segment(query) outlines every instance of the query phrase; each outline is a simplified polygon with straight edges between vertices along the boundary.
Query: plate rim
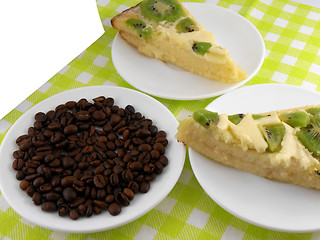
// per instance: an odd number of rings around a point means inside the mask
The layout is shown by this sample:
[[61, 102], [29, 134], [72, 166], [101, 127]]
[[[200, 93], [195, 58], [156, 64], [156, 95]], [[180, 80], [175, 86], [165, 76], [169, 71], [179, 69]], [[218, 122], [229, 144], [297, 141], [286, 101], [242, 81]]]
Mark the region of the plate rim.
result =
[[[280, 227], [273, 225], [264, 224], [253, 220], [242, 215], [225, 205], [224, 202], [219, 199], [217, 200], [216, 196], [208, 191], [207, 184], [203, 184], [203, 180], [200, 175], [200, 173], [196, 171], [195, 162], [191, 157], [194, 153], [201, 154], [188, 147], [188, 151], [190, 162], [191, 167], [194, 174], [196, 178], [200, 185], [209, 197], [217, 204], [226, 211], [236, 217], [250, 224], [269, 230], [275, 231], [279, 231], [291, 233], [302, 233], [318, 231], [320, 230], [320, 224], [316, 227], [296, 229]], [[297, 86], [296, 85], [272, 83], [265, 83], [261, 84], [249, 85], [236, 89], [240, 91], [244, 88], [248, 89], [261, 88], [265, 86], [271, 87], [270, 86], [274, 87], [278, 86], [292, 88], [292, 89], [301, 90], [315, 94], [319, 94], [319, 103], [320, 101], [320, 92], [315, 91]], [[240, 170], [229, 167], [237, 171], [241, 171], [246, 174], [265, 179], [265, 178]], [[214, 102], [220, 98], [215, 99], [204, 108], [207, 109], [214, 105]], [[224, 95], [231, 94], [231, 95], [235, 92], [233, 91]], [[220, 165], [225, 166], [222, 163], [214, 162]], [[213, 161], [208, 158], [208, 160]], [[315, 189], [310, 189], [313, 190]]]
[[135, 88], [146, 93], [156, 97], [173, 100], [199, 100], [218, 96], [227, 93], [236, 89], [242, 86], [254, 77], [260, 70], [264, 61], [266, 52], [265, 43], [263, 38], [260, 32], [253, 23], [246, 18], [239, 14], [229, 9], [215, 5], [216, 4], [206, 2], [202, 3], [196, 2], [183, 2], [182, 4], [187, 7], [197, 6], [209, 6], [213, 8], [219, 9], [219, 11], [224, 11], [228, 13], [238, 17], [247, 23], [257, 33], [258, 39], [257, 41], [263, 46], [260, 50], [262, 52], [260, 53], [262, 57], [260, 58], [256, 68], [247, 78], [240, 82], [236, 83], [231, 83], [229, 88], [218, 91], [211, 93], [199, 95], [191, 96], [181, 96], [177, 97], [172, 95], [168, 95], [160, 93], [160, 94], [155, 91], [146, 91], [145, 87], [141, 87], [133, 81], [128, 81], [127, 78], [123, 72], [118, 70], [119, 68], [118, 61], [114, 62], [115, 50], [115, 46], [121, 38], [118, 31], [112, 42], [111, 52], [111, 56], [114, 66], [118, 73], [122, 78], [122, 79]]
[[[149, 212], [157, 206], [161, 201], [165, 199], [175, 186], [182, 172], [185, 162], [186, 150], [183, 144], [177, 144], [175, 141], [176, 147], [170, 151], [177, 151], [177, 147], [179, 147], [182, 155], [178, 157], [181, 159], [178, 165], [177, 164], [178, 168], [174, 169], [175, 174], [171, 184], [167, 185], [169, 186], [164, 192], [161, 197], [155, 200], [150, 208], [145, 208], [137, 214], [134, 214], [134, 216], [119, 223], [110, 225], [105, 227], [97, 227], [93, 228], [79, 229], [80, 228], [70, 230], [65, 227], [64, 229], [56, 226], [52, 226], [45, 223], [45, 221], [41, 222], [34, 221], [32, 217], [26, 215], [17, 205], [13, 206], [11, 205], [10, 198], [8, 198], [6, 190], [3, 190], [4, 180], [0, 177], [0, 186], [1, 194], [12, 209], [21, 217], [25, 219], [38, 226], [51, 230], [72, 233], [90, 233], [102, 231], [109, 230], [119, 227], [134, 221], [143, 216]], [[4, 149], [10, 139], [10, 137], [15, 140], [14, 136], [9, 136], [14, 132], [15, 128], [20, 125], [20, 122], [24, 120], [24, 116], [28, 111], [29, 114], [37, 108], [39, 104], [47, 104], [51, 99], [53, 97], [57, 98], [57, 102], [60, 95], [66, 95], [71, 92], [78, 92], [85, 91], [88, 89], [107, 89], [111, 90], [110, 92], [105, 91], [107, 92], [104, 94], [112, 97], [112, 93], [112, 89], [116, 89], [120, 91], [129, 92], [139, 95], [148, 100], [150, 100], [165, 110], [174, 119], [177, 126], [178, 126], [178, 122], [176, 118], [170, 110], [164, 105], [159, 101], [152, 97], [144, 93], [128, 88], [116, 86], [100, 86], [89, 86], [77, 88], [72, 89], [61, 92], [51, 96], [39, 102], [33, 106], [20, 116], [9, 129], [1, 143], [0, 148], [0, 156], [4, 155], [5, 150]], [[20, 181], [17, 180], [16, 191], [22, 191], [18, 186]], [[24, 193], [27, 200], [32, 202], [31, 198]], [[82, 97], [87, 98], [84, 92]], [[9, 168], [11, 169], [10, 161], [6, 163], [10, 165]], [[56, 212], [57, 220], [60, 218]], [[47, 110], [44, 106], [46, 112], [49, 108], [47, 105]], [[40, 210], [41, 214], [40, 206], [36, 206]], [[11, 155], [11, 153], [8, 153], [7, 156]], [[146, 111], [145, 115], [149, 115]], [[173, 136], [176, 133], [172, 133]], [[49, 212], [44, 214], [50, 214]], [[91, 101], [90, 97], [88, 100]]]

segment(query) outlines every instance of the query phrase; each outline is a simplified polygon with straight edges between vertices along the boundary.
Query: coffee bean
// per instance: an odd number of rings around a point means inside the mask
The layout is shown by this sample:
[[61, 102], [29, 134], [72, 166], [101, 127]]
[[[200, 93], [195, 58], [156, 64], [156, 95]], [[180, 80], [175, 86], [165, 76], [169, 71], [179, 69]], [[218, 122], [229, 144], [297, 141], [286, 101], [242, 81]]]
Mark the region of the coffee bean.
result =
[[67, 126], [64, 128], [64, 134], [68, 135], [72, 135], [78, 132], [78, 127], [75, 125], [72, 124]]
[[46, 198], [48, 201], [57, 202], [59, 200], [60, 196], [60, 195], [56, 193], [51, 192], [46, 194]]
[[52, 190], [52, 185], [49, 183], [44, 183], [46, 184], [42, 184], [39, 188], [39, 191], [42, 193], [48, 192]]
[[69, 213], [69, 217], [73, 220], [77, 220], [79, 218], [79, 214], [76, 209], [71, 209]]
[[66, 216], [68, 213], [68, 211], [66, 207], [61, 207], [58, 212], [58, 215], [61, 216]]
[[24, 180], [20, 182], [19, 186], [21, 190], [25, 191], [30, 184], [30, 182], [26, 180]]
[[75, 117], [80, 121], [86, 121], [90, 119], [90, 115], [88, 111], [81, 111], [77, 112]]
[[124, 188], [123, 193], [127, 196], [130, 201], [132, 201], [134, 198], [134, 192], [129, 188]]
[[131, 181], [128, 186], [131, 190], [135, 193], [139, 192], [139, 184], [137, 182], [133, 181]]
[[164, 167], [168, 165], [168, 160], [166, 156], [162, 155], [161, 155], [159, 159], [159, 163], [160, 161]]
[[71, 186], [76, 179], [74, 176], [67, 176], [63, 178], [62, 178], [61, 182], [61, 186], [65, 188], [66, 187]]
[[110, 195], [112, 194], [108, 195], [105, 199], [105, 202], [110, 204], [110, 203], [114, 202], [115, 198], [114, 195]]
[[53, 202], [47, 201], [49, 202], [44, 202], [41, 204], [41, 208], [43, 211], [50, 212], [57, 210], [57, 207], [55, 203]]
[[119, 214], [120, 214], [121, 210], [121, 206], [117, 203], [112, 203], [108, 208], [108, 212], [113, 216], [115, 216]]
[[140, 188], [139, 189], [141, 193], [147, 193], [148, 192], [150, 188], [150, 184], [147, 182], [143, 182], [140, 184]]
[[143, 152], [151, 152], [152, 148], [149, 144], [142, 144], [138, 147], [138, 151]]
[[109, 206], [108, 205], [106, 202], [99, 200], [94, 200], [93, 202], [95, 206], [99, 207], [100, 208], [105, 209]]
[[70, 187], [68, 187], [64, 189], [62, 193], [64, 198], [67, 202], [71, 202], [75, 200], [77, 197], [77, 193]]
[[122, 193], [123, 192], [118, 192], [115, 196], [115, 198], [116, 202], [120, 204], [120, 205], [127, 206], [131, 203], [130, 202], [126, 194]]
[[98, 188], [103, 188], [105, 185], [106, 184], [105, 179], [101, 174], [97, 174], [99, 175], [95, 175], [93, 179], [94, 183], [94, 185]]
[[105, 119], [107, 117], [105, 113], [102, 111], [95, 111], [93, 114], [93, 118], [96, 120], [100, 121]]
[[129, 115], [133, 115], [135, 112], [135, 108], [131, 105], [127, 105], [125, 108], [125, 113]]
[[35, 116], [35, 120], [39, 122], [44, 122], [48, 119], [47, 118], [46, 114], [42, 112], [38, 112]]
[[85, 216], [86, 211], [87, 207], [86, 208], [85, 204], [80, 204], [78, 207], [78, 211], [81, 216]]
[[43, 184], [45, 183], [45, 179], [43, 177], [40, 177], [36, 178], [33, 182], [33, 186], [37, 188], [38, 187], [39, 187]]
[[153, 145], [153, 149], [158, 151], [160, 154], [164, 154], [165, 152], [165, 147], [160, 143], [156, 143], [154, 144]]
[[142, 166], [141, 162], [131, 162], [129, 166], [130, 170], [134, 171], [138, 171], [142, 169], [143, 168], [143, 164]]
[[64, 168], [69, 168], [73, 166], [74, 164], [74, 159], [73, 159], [69, 157], [66, 157], [62, 159], [62, 164]]

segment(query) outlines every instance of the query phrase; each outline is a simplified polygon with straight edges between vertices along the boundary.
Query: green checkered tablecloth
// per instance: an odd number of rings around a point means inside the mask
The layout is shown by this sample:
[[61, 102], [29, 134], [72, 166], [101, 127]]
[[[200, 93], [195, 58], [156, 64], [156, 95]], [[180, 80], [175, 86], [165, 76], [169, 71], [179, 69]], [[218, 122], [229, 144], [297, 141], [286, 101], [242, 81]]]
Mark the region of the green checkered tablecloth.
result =
[[[320, 233], [285, 233], [264, 229], [245, 222], [228, 213], [211, 200], [198, 183], [193, 173], [187, 156], [181, 177], [171, 192], [160, 204], [145, 215], [137, 220], [121, 227], [115, 229], [97, 233], [81, 234], [72, 234], [48, 230], [35, 225], [22, 218], [11, 209], [0, 193], [0, 238], [9, 239], [131, 239], [143, 240], [154, 239], [236, 239], [320, 239]], [[320, 9], [286, 0], [209, 0], [207, 1], [237, 12], [253, 23], [258, 29], [265, 40], [266, 50], [265, 60], [261, 69], [256, 76], [249, 81], [247, 85], [266, 83], [276, 83], [296, 85], [316, 91], [320, 91]], [[111, 57], [111, 43], [117, 32], [110, 27], [110, 19], [114, 16], [128, 7], [137, 4], [139, 0], [97, 0], [98, 10], [106, 32], [94, 43], [72, 61], [0, 121], [0, 141], [2, 141], [10, 126], [28, 109], [42, 100], [65, 90], [87, 86], [98, 85], [114, 85], [129, 88], [133, 88], [121, 78], [114, 68]], [[195, 101], [176, 101], [156, 98], [161, 102], [180, 120], [195, 110], [204, 107], [211, 102], [214, 98]]]

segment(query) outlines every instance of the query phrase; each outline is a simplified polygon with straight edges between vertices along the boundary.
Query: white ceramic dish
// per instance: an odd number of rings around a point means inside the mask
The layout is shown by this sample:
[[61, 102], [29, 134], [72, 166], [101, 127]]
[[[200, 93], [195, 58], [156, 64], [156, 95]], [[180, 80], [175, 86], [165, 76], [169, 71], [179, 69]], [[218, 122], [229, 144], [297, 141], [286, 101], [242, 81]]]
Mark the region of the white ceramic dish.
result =
[[252, 78], [259, 70], [263, 62], [265, 50], [264, 42], [262, 37], [256, 27], [246, 19], [240, 15], [230, 10], [207, 3], [184, 3], [185, 6], [191, 13], [208, 31], [213, 32], [217, 40], [217, 44], [227, 48], [231, 56], [239, 66], [240, 66], [248, 73], [248, 78], [238, 83], [230, 84], [213, 81], [188, 72], [174, 65], [165, 63], [159, 60], [142, 55], [133, 47], [125, 42], [118, 34], [113, 41], [112, 50], [112, 59], [115, 67], [124, 80], [136, 88], [152, 95], [164, 98], [182, 100], [186, 100], [201, 99], [220, 95], [236, 88], [242, 85]]
[[[0, 154], [1, 163], [0, 168], [0, 184], [1, 192], [10, 205], [19, 215], [40, 226], [50, 229], [59, 231], [80, 233], [100, 231], [117, 227], [132, 221], [136, 219], [149, 211], [159, 203], [170, 191], [174, 186], [179, 177], [182, 170], [185, 158], [185, 149], [183, 145], [178, 143], [174, 137], [178, 123], [174, 116], [164, 105], [152, 98], [142, 93], [129, 89], [117, 87], [96, 86], [76, 89], [64, 92], [53, 96], [41, 102], [32, 108], [16, 121], [7, 134], [1, 145]], [[40, 207], [34, 205], [30, 197], [19, 188], [19, 181], [15, 179], [16, 172], [11, 168], [13, 159], [12, 154], [17, 148], [15, 141], [17, 137], [27, 132], [29, 126], [33, 126], [33, 119], [35, 114], [40, 111], [46, 112], [54, 108], [58, 105], [66, 102], [70, 100], [78, 100], [82, 98], [92, 99], [101, 95], [114, 98], [117, 105], [123, 107], [129, 104], [133, 105], [137, 111], [141, 112], [145, 116], [152, 119], [154, 123], [158, 128], [166, 131], [169, 144], [166, 149], [166, 155], [170, 162], [151, 184], [149, 192], [145, 194], [137, 194], [128, 207], [123, 207], [120, 215], [113, 217], [106, 210], [99, 215], [94, 215], [90, 218], [80, 218], [74, 221], [67, 217], [59, 217], [57, 213], [49, 213], [41, 211]]]
[[[263, 227], [274, 230], [293, 232], [307, 232], [320, 230], [320, 220], [319, 222], [320, 210], [319, 206], [320, 200], [320, 191], [308, 189], [293, 185], [270, 180], [250, 174], [246, 172], [222, 165], [211, 160], [190, 149], [189, 150], [191, 165], [196, 177], [203, 188], [212, 199], [223, 208], [234, 215], [250, 223]], [[287, 85], [273, 84], [263, 84], [240, 88], [217, 99], [207, 106], [206, 109], [223, 113], [231, 114], [240, 113], [259, 113], [281, 109], [291, 108], [308, 105], [313, 105], [320, 104], [320, 94], [316, 92], [307, 90], [299, 87]]]

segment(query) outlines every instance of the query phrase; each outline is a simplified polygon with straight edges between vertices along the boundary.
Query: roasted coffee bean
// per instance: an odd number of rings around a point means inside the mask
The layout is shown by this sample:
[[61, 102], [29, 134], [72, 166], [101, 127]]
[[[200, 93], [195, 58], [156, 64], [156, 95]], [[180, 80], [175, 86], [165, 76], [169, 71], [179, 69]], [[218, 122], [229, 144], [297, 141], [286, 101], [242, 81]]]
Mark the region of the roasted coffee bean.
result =
[[33, 201], [35, 205], [40, 205], [42, 201], [42, 197], [40, 193], [39, 192], [35, 192], [32, 197], [32, 201]]
[[159, 163], [160, 161], [164, 167], [168, 165], [168, 160], [166, 156], [162, 155], [161, 155], [159, 159]]
[[35, 116], [35, 120], [40, 122], [44, 122], [48, 119], [47, 118], [46, 114], [42, 112], [38, 112]]
[[16, 179], [19, 180], [23, 180], [25, 177], [25, 173], [22, 171], [18, 171], [16, 175]]
[[115, 216], [119, 214], [120, 214], [121, 210], [121, 206], [117, 203], [113, 203], [111, 204], [110, 204], [108, 208], [108, 212], [113, 216]]
[[133, 181], [131, 181], [128, 186], [131, 190], [135, 193], [139, 192], [139, 184], [137, 182]]
[[147, 193], [148, 192], [150, 188], [150, 184], [147, 182], [143, 182], [140, 184], [140, 188], [139, 189], [141, 193]]
[[73, 220], [77, 220], [79, 218], [79, 214], [76, 209], [71, 209], [69, 213], [69, 217]]
[[120, 205], [127, 206], [131, 203], [130, 202], [126, 194], [122, 193], [123, 192], [118, 192], [115, 196], [115, 198], [116, 202], [120, 204]]
[[66, 216], [68, 213], [68, 211], [66, 207], [61, 207], [58, 211], [58, 215], [61, 216]]
[[30, 182], [26, 180], [24, 180], [20, 182], [19, 186], [21, 190], [25, 191], [30, 184]]
[[140, 162], [131, 162], [129, 166], [129, 169], [133, 171], [138, 171], [142, 169], [143, 167], [142, 163]]
[[43, 184], [45, 183], [45, 179], [43, 177], [40, 177], [36, 178], [33, 182], [33, 186], [37, 188], [38, 187], [39, 187]]
[[164, 154], [165, 152], [165, 148], [163, 144], [159, 143], [155, 143], [154, 145], [153, 143], [153, 149], [158, 151], [160, 154]]
[[76, 179], [76, 177], [72, 176], [67, 176], [63, 178], [62, 178], [61, 182], [61, 186], [64, 187], [66, 187], [71, 186]]
[[57, 202], [59, 200], [60, 196], [59, 194], [52, 192], [46, 194], [46, 198], [48, 201]]
[[90, 119], [90, 115], [88, 111], [81, 111], [77, 112], [75, 117], [80, 121], [86, 121]]
[[62, 160], [62, 166], [65, 168], [69, 168], [73, 166], [74, 164], [74, 159], [73, 159], [70, 157], [64, 157]]
[[77, 197], [77, 193], [70, 187], [68, 187], [64, 189], [62, 193], [64, 198], [67, 202], [71, 202], [75, 200]]
[[110, 175], [110, 179], [109, 181], [112, 186], [116, 186], [120, 183], [120, 179], [118, 174], [114, 173]]
[[48, 192], [52, 190], [52, 185], [49, 183], [44, 183], [46, 184], [42, 184], [39, 188], [39, 190], [41, 193], [45, 193]]
[[81, 204], [85, 203], [85, 198], [83, 197], [79, 197], [76, 199], [71, 203], [70, 202], [70, 207], [75, 208], [79, 206]]
[[110, 125], [113, 127], [117, 125], [121, 120], [121, 117], [119, 115], [115, 114], [111, 114], [110, 119]]
[[21, 150], [16, 150], [18, 151], [13, 152], [13, 157], [16, 159], [21, 159], [22, 158], [24, 154]]
[[129, 200], [130, 201], [134, 199], [134, 192], [129, 188], [124, 188], [123, 192], [127, 197]]
[[107, 117], [105, 113], [102, 111], [95, 111], [93, 114], [93, 118], [96, 120], [100, 121], [105, 119]]
[[80, 204], [78, 207], [78, 211], [81, 216], [85, 216], [87, 207], [86, 208], [85, 204]]
[[95, 206], [99, 207], [100, 208], [105, 209], [109, 206], [108, 205], [105, 201], [98, 200], [94, 200], [93, 202]]
[[29, 185], [26, 190], [27, 195], [31, 197], [32, 197], [36, 190], [32, 185]]
[[133, 115], [135, 112], [135, 108], [131, 105], [127, 105], [125, 108], [125, 113], [129, 115]]
[[78, 132], [78, 127], [75, 125], [72, 124], [67, 126], [64, 128], [64, 134], [68, 135], [72, 135]]
[[106, 184], [104, 176], [100, 174], [96, 175], [95, 175], [93, 179], [94, 183], [94, 185], [98, 188], [103, 188], [105, 185]]
[[138, 147], [138, 151], [143, 152], [151, 152], [152, 148], [149, 144], [142, 144]]
[[41, 208], [43, 211], [50, 212], [57, 210], [57, 207], [55, 203], [53, 202], [47, 201], [49, 202], [44, 202], [41, 204]]
[[107, 196], [106, 195], [105, 202], [109, 204], [113, 202], [114, 202], [115, 198], [113, 194], [112, 196], [111, 194]]

